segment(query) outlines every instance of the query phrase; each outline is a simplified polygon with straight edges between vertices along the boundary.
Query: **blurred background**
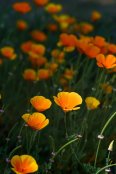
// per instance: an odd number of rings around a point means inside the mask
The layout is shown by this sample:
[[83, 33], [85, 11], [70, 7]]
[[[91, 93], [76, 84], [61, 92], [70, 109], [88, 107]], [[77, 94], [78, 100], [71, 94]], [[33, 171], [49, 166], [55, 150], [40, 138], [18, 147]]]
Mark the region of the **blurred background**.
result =
[[[69, 13], [71, 15], [75, 15], [80, 18], [83, 19], [87, 19], [89, 15], [92, 10], [97, 10], [101, 12], [102, 13], [106, 13], [106, 15], [108, 14], [114, 18], [116, 17], [116, 0], [53, 0], [50, 2], [55, 2], [60, 3], [64, 5], [64, 12]], [[10, 6], [13, 2], [16, 2], [16, 0], [0, 0], [0, 13], [4, 13]], [[32, 2], [34, 0], [24, 0], [28, 2]], [[19, 2], [25, 1], [23, 0], [19, 0]], [[17, 1], [18, 3], [18, 0]]]

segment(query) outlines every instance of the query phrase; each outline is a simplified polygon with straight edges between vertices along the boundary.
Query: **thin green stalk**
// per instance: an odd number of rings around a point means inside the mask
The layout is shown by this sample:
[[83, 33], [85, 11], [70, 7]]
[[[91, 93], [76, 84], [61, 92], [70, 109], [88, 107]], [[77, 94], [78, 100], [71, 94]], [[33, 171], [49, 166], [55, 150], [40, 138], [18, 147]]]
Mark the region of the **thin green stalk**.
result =
[[94, 174], [98, 174], [104, 170], [110, 167], [115, 166], [116, 166], [116, 162], [115, 164], [111, 164], [106, 166], [102, 168], [98, 171]]
[[68, 142], [59, 148], [54, 154], [51, 158], [50, 160], [49, 167], [50, 165], [49, 169], [53, 168], [52, 167], [53, 162], [57, 155], [65, 148], [72, 143], [78, 140], [78, 138], [76, 138]]
[[[19, 123], [15, 123], [13, 127], [11, 129], [8, 134], [7, 138], [8, 140], [10, 136], [13, 131], [17, 125]], [[8, 141], [7, 142], [8, 144]]]
[[65, 144], [60, 148], [59, 149], [55, 154], [54, 158], [66, 147], [71, 144], [77, 140], [79, 139], [77, 138], [74, 139], [70, 141]]
[[22, 131], [25, 125], [25, 123], [23, 123], [19, 132], [18, 136], [21, 136]]
[[103, 133], [109, 124], [116, 114], [116, 111], [109, 119], [104, 126], [101, 132], [102, 135]]
[[66, 113], [65, 111], [64, 118], [64, 122], [65, 128], [66, 138], [68, 138], [67, 125], [66, 117]]
[[[29, 149], [28, 147], [28, 152], [29, 154], [31, 150], [33, 145], [38, 132], [39, 131], [35, 131], [32, 135], [30, 140]], [[40, 131], [39, 133], [39, 138], [40, 136]]]
[[22, 147], [22, 145], [20, 145], [16, 147], [10, 152], [9, 157], [10, 158], [16, 150]]
[[109, 151], [106, 163], [107, 166], [109, 164], [110, 156], [111, 152]]
[[25, 133], [26, 145], [26, 149], [28, 153], [29, 148], [28, 139], [28, 126], [26, 126]]
[[[17, 150], [23, 146], [21, 145], [20, 145], [16, 147], [10, 152], [8, 159], [10, 159], [10, 158], [16, 150]], [[8, 162], [5, 168], [4, 173], [5, 174], [6, 174], [7, 166], [8, 168]]]
[[[104, 132], [107, 127], [116, 114], [116, 111], [115, 113], [111, 115], [111, 116], [105, 124], [101, 131], [100, 135], [103, 135]], [[95, 158], [94, 167], [96, 167], [97, 160], [100, 146], [101, 142], [101, 138], [98, 143], [96, 154]]]
[[[96, 95], [97, 98], [100, 97], [101, 93], [101, 91], [99, 91], [99, 85], [104, 82], [103, 79], [103, 78], [106, 79], [104, 78], [105, 72], [103, 69], [102, 72], [100, 70], [99, 72], [98, 76], [99, 75], [96, 80], [96, 84], [97, 88]], [[100, 72], [101, 72], [101, 73], [100, 74]], [[99, 93], [100, 93], [100, 94], [99, 95]]]

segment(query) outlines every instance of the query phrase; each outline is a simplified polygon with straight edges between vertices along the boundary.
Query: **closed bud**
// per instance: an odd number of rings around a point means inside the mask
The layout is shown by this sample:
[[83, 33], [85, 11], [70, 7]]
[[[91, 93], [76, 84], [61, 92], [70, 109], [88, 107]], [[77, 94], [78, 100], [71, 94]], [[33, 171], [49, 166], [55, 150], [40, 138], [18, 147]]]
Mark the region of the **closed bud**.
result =
[[108, 149], [109, 151], [113, 151], [113, 146], [114, 140], [112, 141], [111, 142], [109, 145]]

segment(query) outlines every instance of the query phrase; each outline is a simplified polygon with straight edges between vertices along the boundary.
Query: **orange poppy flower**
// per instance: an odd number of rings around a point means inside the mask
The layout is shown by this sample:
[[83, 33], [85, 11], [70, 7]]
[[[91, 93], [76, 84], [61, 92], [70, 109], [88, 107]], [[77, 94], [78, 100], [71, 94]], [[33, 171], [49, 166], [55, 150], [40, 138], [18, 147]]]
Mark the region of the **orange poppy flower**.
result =
[[31, 41], [27, 41], [21, 44], [21, 49], [24, 53], [28, 53], [31, 49], [33, 42]]
[[109, 53], [114, 54], [116, 54], [116, 44], [108, 44], [108, 49]]
[[32, 69], [26, 69], [23, 74], [23, 78], [26, 80], [32, 81], [37, 80], [36, 71]]
[[31, 12], [31, 7], [29, 3], [27, 2], [17, 2], [13, 4], [13, 8], [14, 10], [23, 14], [28, 13], [30, 10]]
[[49, 123], [49, 119], [46, 119], [45, 115], [41, 113], [36, 112], [32, 114], [33, 115], [26, 113], [28, 114], [24, 114], [22, 117], [29, 127], [30, 127], [35, 130], [40, 130], [47, 126]]
[[0, 49], [2, 55], [8, 59], [14, 60], [16, 57], [17, 56], [14, 52], [14, 48], [13, 48], [9, 46], [6, 46]]
[[30, 102], [35, 109], [40, 112], [44, 111], [50, 108], [52, 103], [51, 102], [50, 100], [42, 96], [34, 96], [34, 97], [30, 99]]
[[55, 30], [56, 32], [58, 28], [57, 24], [51, 24], [53, 23], [49, 24], [48, 24], [47, 28], [51, 31], [55, 32]]
[[46, 61], [47, 63], [47, 58], [40, 56], [34, 57], [36, 56], [32, 57], [34, 56], [30, 56], [29, 59], [31, 61], [32, 65], [40, 67], [44, 65], [45, 65]]
[[73, 51], [75, 48], [77, 44], [77, 39], [75, 35], [71, 34], [62, 33], [60, 36], [60, 41], [58, 42], [58, 46], [65, 46], [67, 51], [70, 50], [68, 51]]
[[28, 155], [24, 155], [18, 156], [20, 155], [16, 155], [12, 157], [11, 160], [11, 165], [13, 166], [12, 170], [17, 174], [27, 174], [35, 172], [38, 170], [38, 165], [36, 161], [32, 156]]
[[82, 53], [84, 53], [87, 48], [89, 43], [90, 43], [90, 39], [86, 39], [86, 37], [79, 39], [76, 44], [77, 49]]
[[83, 23], [80, 23], [79, 29], [81, 33], [82, 32], [83, 34], [87, 34], [93, 31], [94, 29], [93, 25], [89, 23], [85, 22], [81, 22]]
[[108, 54], [108, 43], [106, 41], [106, 44], [102, 47], [100, 49], [100, 54], [106, 54], [104, 55]]
[[60, 24], [61, 23], [66, 23], [71, 24], [75, 22], [75, 18], [72, 17], [68, 15], [60, 14], [62, 15], [55, 15], [53, 16], [56, 21]]
[[85, 50], [85, 54], [90, 58], [94, 58], [100, 53], [100, 49], [96, 46], [95, 46], [92, 44], [88, 44]]
[[75, 71], [72, 69], [66, 69], [63, 75], [66, 79], [70, 80], [74, 77]]
[[76, 106], [79, 105], [82, 103], [82, 99], [80, 95], [78, 93], [74, 92], [59, 92], [56, 98], [56, 96], [53, 97], [56, 104], [62, 108], [64, 112], [72, 111], [73, 110], [77, 110], [81, 108]]
[[100, 20], [102, 16], [100, 12], [95, 10], [94, 10], [91, 15], [91, 20], [95, 22], [96, 21]]
[[44, 32], [37, 30], [33, 30], [31, 33], [31, 35], [34, 40], [42, 42], [46, 40], [47, 38], [47, 37]]
[[108, 69], [113, 68], [116, 66], [116, 57], [112, 55], [110, 55], [110, 54], [105, 57], [103, 54], [99, 54], [96, 56], [97, 64], [99, 67]]
[[25, 22], [27, 21], [22, 20], [18, 20], [16, 24], [18, 29], [21, 30], [26, 30], [28, 27], [27, 23]]
[[56, 22], [57, 21], [58, 22], [61, 29], [61, 30], [65, 30], [66, 29], [72, 24], [74, 24], [75, 20], [76, 22], [75, 18], [72, 17], [68, 15], [60, 14], [62, 15], [55, 15], [53, 16]]
[[42, 6], [43, 6], [47, 4], [48, 2], [48, 0], [35, 0], [33, 1], [37, 4], [35, 5]]
[[49, 69], [51, 72], [52, 73], [56, 72], [57, 68], [58, 68], [58, 64], [54, 62], [49, 62], [51, 63], [46, 63], [45, 67]]
[[93, 41], [93, 44], [98, 47], [100, 47], [100, 48], [105, 46], [106, 44], [105, 38], [101, 36], [96, 36]]
[[40, 81], [41, 80], [45, 80], [50, 78], [52, 74], [50, 70], [48, 69], [39, 69], [37, 75]]
[[46, 11], [48, 11], [49, 13], [53, 13], [52, 14], [60, 12], [62, 9], [62, 5], [58, 4], [50, 3], [45, 7]]
[[55, 58], [56, 59], [58, 63], [60, 63], [64, 62], [65, 54], [64, 52], [58, 49], [53, 49], [55, 50], [52, 50], [51, 54], [53, 58]]
[[31, 48], [29, 52], [30, 57], [31, 55], [33, 56], [36, 55], [34, 56], [38, 55], [36, 56], [40, 55], [43, 55], [44, 54], [46, 49], [45, 50], [45, 46], [41, 44], [37, 44], [33, 43], [31, 46]]

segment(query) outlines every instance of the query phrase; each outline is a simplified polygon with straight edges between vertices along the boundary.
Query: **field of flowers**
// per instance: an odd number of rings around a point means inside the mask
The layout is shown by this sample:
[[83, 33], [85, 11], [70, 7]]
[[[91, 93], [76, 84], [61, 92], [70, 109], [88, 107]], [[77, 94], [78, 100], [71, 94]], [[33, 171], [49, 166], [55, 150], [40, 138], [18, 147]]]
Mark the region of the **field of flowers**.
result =
[[116, 174], [116, 85], [116, 31], [114, 28], [113, 20], [109, 17], [95, 10], [90, 13], [88, 20], [82, 21], [76, 17], [78, 12], [74, 12], [75, 16], [65, 13], [62, 5], [49, 0], [33, 0], [29, 1], [13, 2], [4, 9], [0, 17], [0, 174], [30, 174], [28, 173], [42, 174]]

